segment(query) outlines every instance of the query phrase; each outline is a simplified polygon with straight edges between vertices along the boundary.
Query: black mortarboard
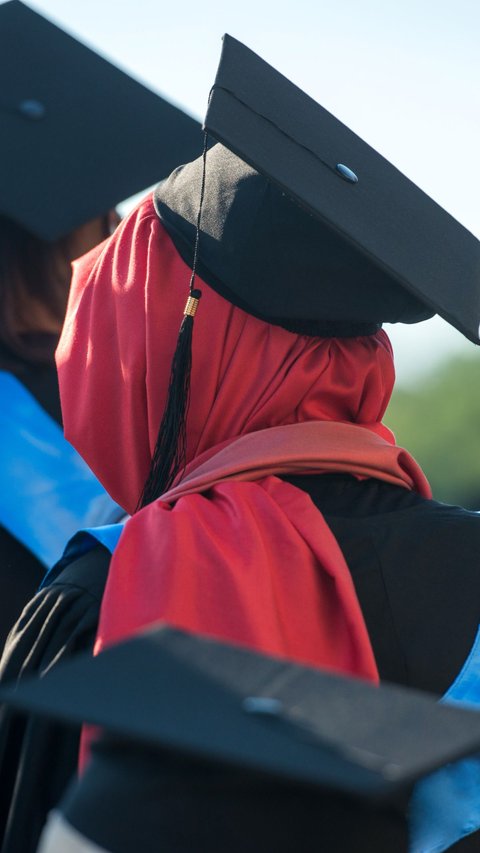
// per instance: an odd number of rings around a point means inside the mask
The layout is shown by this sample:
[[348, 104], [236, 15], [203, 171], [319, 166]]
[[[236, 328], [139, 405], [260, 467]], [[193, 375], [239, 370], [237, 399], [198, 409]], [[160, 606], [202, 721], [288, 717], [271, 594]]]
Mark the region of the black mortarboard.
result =
[[[221, 143], [208, 153], [197, 269], [204, 280], [232, 302], [269, 321], [311, 334], [366, 334], [383, 322], [416, 322], [438, 313], [477, 344], [479, 340], [480, 300], [480, 242], [384, 158], [318, 104], [241, 43], [226, 34], [220, 63], [205, 121], [205, 129]], [[174, 173], [156, 192], [156, 207], [183, 257], [192, 264], [201, 180], [201, 160]]]
[[202, 148], [202, 136], [199, 124], [181, 110], [155, 94], [18, 0], [11, 0], [0, 7], [0, 211], [41, 238], [52, 240], [112, 208], [115, 204], [161, 179], [179, 164], [198, 156]]
[[262, 771], [271, 775], [373, 799], [393, 794], [436, 768], [480, 749], [480, 714], [439, 704], [432, 696], [392, 685], [377, 686], [251, 652], [245, 649], [166, 627], [156, 627], [93, 658], [84, 655], [38, 679], [23, 680], [17, 687], [2, 687], [0, 699], [21, 709], [76, 723], [89, 722], [133, 741], [224, 763]]

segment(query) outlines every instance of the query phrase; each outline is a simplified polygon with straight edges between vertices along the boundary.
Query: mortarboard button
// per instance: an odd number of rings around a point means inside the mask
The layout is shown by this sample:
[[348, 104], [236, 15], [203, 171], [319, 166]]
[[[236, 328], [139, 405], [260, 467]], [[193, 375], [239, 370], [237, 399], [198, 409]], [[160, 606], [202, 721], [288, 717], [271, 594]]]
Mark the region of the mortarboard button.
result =
[[91, 219], [104, 214], [122, 200], [165, 177], [181, 162], [186, 162], [202, 152], [202, 139], [199, 123], [181, 110], [130, 77], [19, 0], [0, 3], [0, 90], [4, 95], [0, 104], [2, 130], [0, 136], [0, 213], [45, 241], [55, 240]]
[[336, 164], [336, 169], [340, 176], [345, 180], [352, 183], [358, 183], [358, 178], [354, 171], [345, 165], [340, 163]]
[[36, 99], [25, 99], [18, 104], [18, 111], [25, 117], [32, 120], [39, 120], [45, 118], [46, 110], [44, 104]]
[[[98, 656], [80, 655], [40, 679], [26, 679], [19, 685], [0, 687], [0, 700], [24, 710], [78, 723], [85, 721], [101, 727], [126, 741], [268, 774], [297, 783], [307, 783], [372, 801], [393, 796], [439, 767], [473, 753], [480, 748], [480, 715], [461, 708], [437, 704], [436, 698], [392, 685], [376, 686], [296, 664], [164, 626], [156, 626], [129, 640], [108, 649]], [[244, 713], [253, 700], [253, 707], [274, 713]]]
[[268, 716], [278, 717], [281, 713], [283, 709], [283, 704], [280, 700], [270, 697], [263, 697], [251, 696], [245, 698], [242, 703], [243, 710], [247, 713]]

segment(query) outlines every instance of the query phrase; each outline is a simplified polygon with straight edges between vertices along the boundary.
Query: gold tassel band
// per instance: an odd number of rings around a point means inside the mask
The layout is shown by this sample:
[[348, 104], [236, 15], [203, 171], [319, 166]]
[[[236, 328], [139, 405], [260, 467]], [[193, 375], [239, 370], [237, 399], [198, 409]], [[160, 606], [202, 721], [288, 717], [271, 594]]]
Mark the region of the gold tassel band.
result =
[[184, 311], [184, 316], [195, 317], [199, 302], [199, 298], [190, 295], [187, 300], [186, 305]]

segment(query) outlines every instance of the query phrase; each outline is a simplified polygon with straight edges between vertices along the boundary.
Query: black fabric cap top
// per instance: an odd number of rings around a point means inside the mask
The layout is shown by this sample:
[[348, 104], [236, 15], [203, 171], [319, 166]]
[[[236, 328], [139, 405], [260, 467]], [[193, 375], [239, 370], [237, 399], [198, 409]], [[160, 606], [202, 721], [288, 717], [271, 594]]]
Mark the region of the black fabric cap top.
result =
[[[475, 342], [479, 343], [480, 299], [480, 242], [364, 141], [244, 45], [226, 34], [220, 63], [205, 120], [205, 129], [222, 144], [211, 149], [207, 157], [206, 184], [199, 249], [199, 274], [230, 301], [265, 319], [287, 326], [298, 321], [346, 325], [348, 334], [361, 334], [365, 325], [386, 322], [417, 322], [438, 313]], [[191, 261], [201, 179], [201, 161], [178, 170], [156, 190], [156, 209], [185, 260]]]
[[387, 797], [440, 766], [480, 749], [480, 715], [455, 707], [437, 704], [436, 698], [403, 688], [385, 685], [377, 687], [360, 680], [341, 677], [170, 628], [158, 626], [95, 657], [83, 655], [38, 679], [23, 680], [18, 686], [0, 688], [0, 700], [21, 709], [73, 722], [90, 722], [126, 739], [192, 756], [212, 760], [371, 799]]
[[18, 0], [0, 5], [0, 212], [43, 239], [53, 240], [108, 210], [120, 201], [156, 182], [181, 163], [198, 156], [202, 149], [202, 135], [199, 123], [166, 100], [155, 94]]

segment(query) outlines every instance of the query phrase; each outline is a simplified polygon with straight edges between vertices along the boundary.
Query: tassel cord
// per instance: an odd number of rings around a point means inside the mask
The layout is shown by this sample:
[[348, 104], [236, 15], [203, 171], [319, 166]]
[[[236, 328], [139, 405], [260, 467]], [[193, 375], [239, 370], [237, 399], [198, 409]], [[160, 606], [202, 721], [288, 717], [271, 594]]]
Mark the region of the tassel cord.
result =
[[194, 288], [198, 255], [201, 218], [204, 197], [206, 177], [206, 162], [208, 142], [208, 135], [205, 131], [204, 138], [202, 179], [191, 276], [189, 286], [189, 294], [172, 361], [166, 404], [159, 430], [149, 472], [137, 506], [137, 511], [158, 498], [169, 489], [179, 474], [185, 470], [186, 462], [187, 436], [186, 425], [190, 399], [190, 389], [192, 358], [192, 339], [194, 318], [202, 291]]

